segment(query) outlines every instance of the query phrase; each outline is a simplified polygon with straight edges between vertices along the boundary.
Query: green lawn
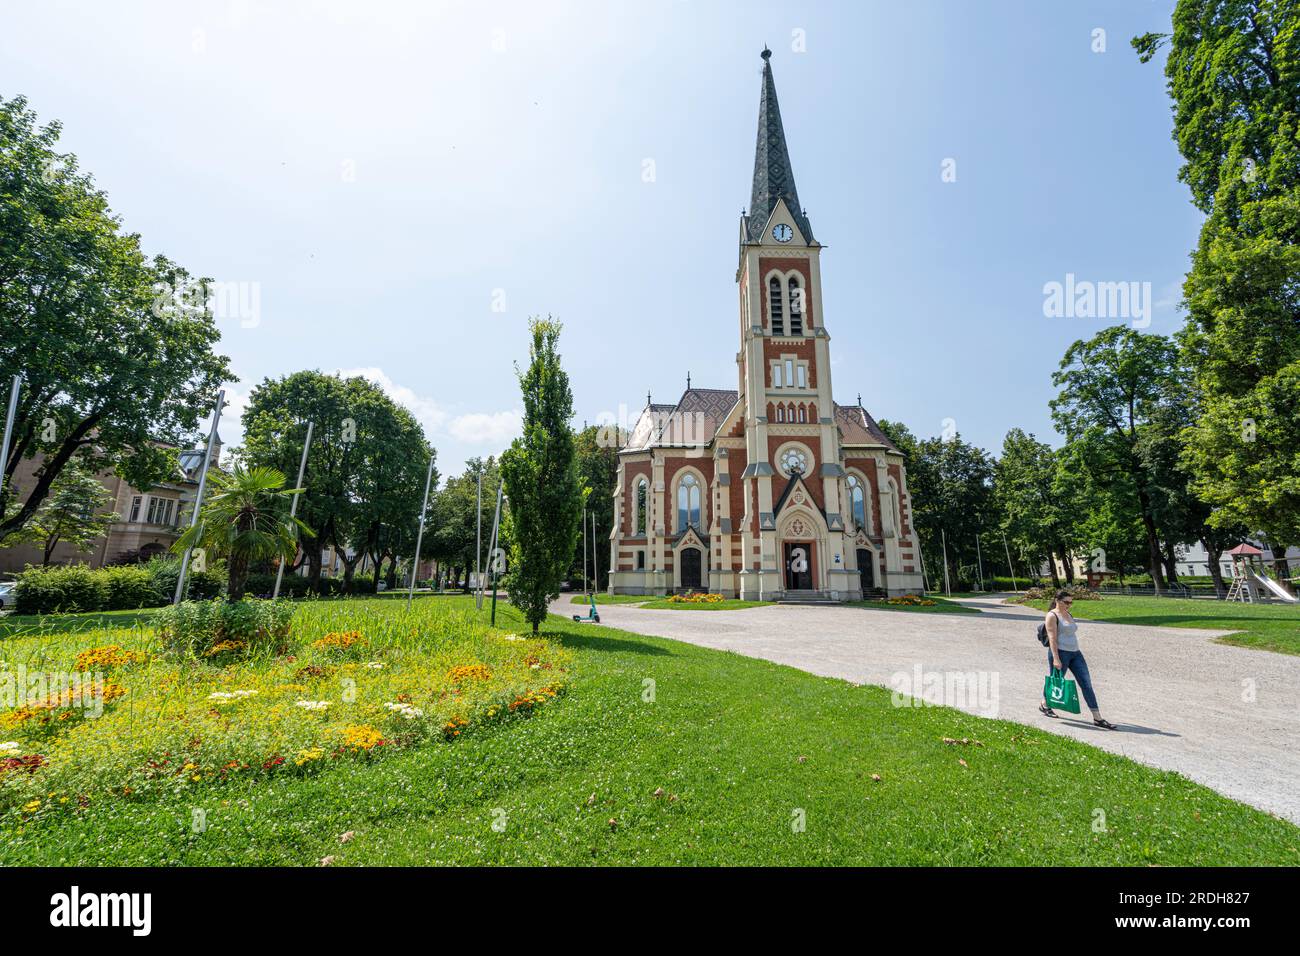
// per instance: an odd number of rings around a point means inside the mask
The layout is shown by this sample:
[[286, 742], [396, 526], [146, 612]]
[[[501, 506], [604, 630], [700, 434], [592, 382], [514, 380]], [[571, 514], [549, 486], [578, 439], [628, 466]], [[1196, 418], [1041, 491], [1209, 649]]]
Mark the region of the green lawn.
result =
[[[81, 812], [53, 813], [22, 824], [13, 814], [0, 821], [0, 864], [309, 865], [333, 855], [336, 865], [414, 864], [1125, 865], [1300, 865], [1300, 828], [1168, 773], [1021, 724], [985, 720], [945, 708], [893, 708], [888, 689], [850, 684], [742, 656], [550, 617], [544, 635], [574, 657], [565, 694], [523, 719], [469, 729], [456, 740], [390, 750], [368, 762], [338, 760], [311, 777], [236, 778], [138, 800], [97, 801]], [[525, 633], [513, 608], [502, 606], [497, 617], [506, 628]], [[206, 829], [194, 833], [195, 810], [206, 813]], [[366, 614], [389, 602], [354, 602]], [[457, 599], [468, 614], [473, 599]]]
[[853, 602], [849, 602], [849, 606], [859, 607], [882, 610], [918, 613], [975, 614], [980, 614], [978, 609], [968, 607], [935, 595], [925, 595], [926, 599], [935, 602], [933, 606], [892, 605], [883, 600], [868, 600]]
[[[598, 605], [630, 604], [638, 604], [653, 600], [655, 596], [618, 594], [612, 595], [604, 592], [596, 594], [596, 601]], [[590, 601], [589, 596], [582, 594], [575, 594], [570, 600], [571, 604], [589, 605]]]
[[[1208, 600], [1122, 596], [1106, 596], [1100, 601], [1075, 601], [1071, 610], [1077, 618], [1127, 624], [1235, 630], [1240, 632], [1217, 639], [1221, 643], [1257, 648], [1292, 655], [1300, 654], [1300, 605], [1268, 605]], [[1047, 602], [1030, 602], [1030, 606], [1045, 610]]]

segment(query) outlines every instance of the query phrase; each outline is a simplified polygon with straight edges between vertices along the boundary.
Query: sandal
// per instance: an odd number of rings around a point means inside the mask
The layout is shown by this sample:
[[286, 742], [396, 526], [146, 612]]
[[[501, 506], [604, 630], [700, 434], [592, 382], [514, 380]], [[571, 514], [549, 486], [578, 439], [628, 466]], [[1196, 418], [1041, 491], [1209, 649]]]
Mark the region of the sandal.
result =
[[1044, 703], [1040, 703], [1038, 710], [1044, 715], [1051, 718], [1057, 718], [1058, 716], [1053, 710]]
[[1103, 729], [1112, 730], [1117, 729], [1116, 726], [1103, 718], [1095, 718], [1093, 724]]

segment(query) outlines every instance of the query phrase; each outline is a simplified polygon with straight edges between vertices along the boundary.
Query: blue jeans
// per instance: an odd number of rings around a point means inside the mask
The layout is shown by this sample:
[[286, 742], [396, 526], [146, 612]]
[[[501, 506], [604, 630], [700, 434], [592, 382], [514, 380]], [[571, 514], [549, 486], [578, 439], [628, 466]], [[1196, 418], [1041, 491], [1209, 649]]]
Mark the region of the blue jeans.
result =
[[[1088, 665], [1081, 651], [1058, 650], [1062, 666], [1062, 673], [1069, 671], [1075, 679], [1088, 707], [1094, 711], [1098, 710], [1097, 699], [1093, 688]], [[1047, 655], [1050, 675], [1053, 664], [1052, 655], [1049, 647]]]

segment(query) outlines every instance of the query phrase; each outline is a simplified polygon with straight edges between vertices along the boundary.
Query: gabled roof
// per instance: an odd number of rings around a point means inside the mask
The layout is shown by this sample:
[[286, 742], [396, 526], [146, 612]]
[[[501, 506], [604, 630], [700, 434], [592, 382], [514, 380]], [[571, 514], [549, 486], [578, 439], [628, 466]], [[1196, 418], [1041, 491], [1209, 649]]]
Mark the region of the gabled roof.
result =
[[835, 419], [840, 428], [844, 444], [855, 445], [865, 445], [878, 444], [897, 452], [897, 448], [867, 411], [859, 405], [845, 406], [835, 403]]
[[640, 450], [660, 446], [687, 446], [702, 445], [711, 442], [737, 402], [738, 394], [735, 390], [688, 388], [676, 405], [648, 405], [634, 428], [625, 450]]
[[761, 240], [763, 230], [779, 200], [783, 199], [808, 244], [814, 241], [810, 224], [799, 202], [781, 118], [770, 62], [771, 51], [765, 48], [762, 55], [764, 61], [751, 200], [747, 216], [748, 240], [754, 242]]
[[[654, 404], [647, 405], [634, 427], [624, 451], [639, 451], [654, 447], [690, 446], [711, 442], [736, 406], [739, 396], [737, 390], [723, 389], [690, 388], [685, 391], [676, 405]], [[835, 403], [835, 420], [841, 431], [843, 443], [847, 445], [879, 445], [896, 452], [897, 448], [867, 411], [858, 405], [846, 406]]]

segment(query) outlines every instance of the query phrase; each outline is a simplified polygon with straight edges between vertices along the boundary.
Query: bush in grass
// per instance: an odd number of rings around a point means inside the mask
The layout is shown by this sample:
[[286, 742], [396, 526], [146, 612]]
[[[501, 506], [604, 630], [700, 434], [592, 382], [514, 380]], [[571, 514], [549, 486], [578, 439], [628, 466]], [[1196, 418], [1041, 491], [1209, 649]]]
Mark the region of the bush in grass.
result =
[[105, 609], [107, 589], [104, 577], [83, 564], [63, 567], [28, 568], [18, 575], [16, 593], [16, 613], [21, 614], [43, 614], [93, 611]]
[[[180, 566], [180, 559], [173, 557], [154, 557], [145, 567], [150, 576], [157, 599], [154, 603], [158, 606], [169, 604], [173, 600]], [[221, 595], [226, 576], [224, 561], [219, 561], [202, 572], [188, 571], [187, 576], [187, 598], [191, 600], [209, 600]]]
[[104, 585], [104, 610], [123, 610], [157, 606], [161, 603], [151, 575], [145, 567], [137, 566], [116, 566], [101, 569], [95, 573]]
[[[1017, 598], [1013, 599], [1015, 603], [1028, 603], [1038, 601], [1050, 603], [1058, 589], [1035, 587], [1027, 590]], [[1074, 600], [1079, 601], [1102, 600], [1102, 594], [1083, 585], [1071, 585], [1060, 589], [1068, 592]]]
[[163, 610], [156, 618], [159, 638], [168, 652], [175, 655], [211, 659], [222, 656], [241, 656], [267, 652], [274, 654], [282, 653], [287, 647], [293, 609], [286, 603], [249, 599], [237, 602], [217, 601], [186, 601]]

